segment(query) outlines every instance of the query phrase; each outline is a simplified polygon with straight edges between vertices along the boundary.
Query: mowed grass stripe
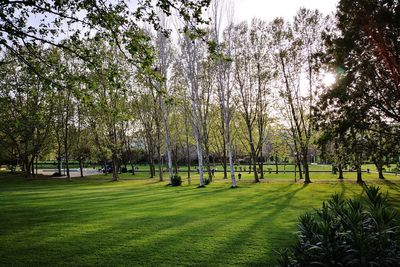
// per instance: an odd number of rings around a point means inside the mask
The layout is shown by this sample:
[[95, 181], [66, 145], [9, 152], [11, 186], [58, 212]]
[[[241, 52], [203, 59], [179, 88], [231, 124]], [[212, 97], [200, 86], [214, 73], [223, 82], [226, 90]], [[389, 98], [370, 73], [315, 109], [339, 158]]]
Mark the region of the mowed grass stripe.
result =
[[[176, 188], [165, 186], [167, 182], [159, 183], [154, 179], [139, 181], [130, 180], [115, 183], [94, 179], [76, 180], [70, 183], [61, 180], [53, 181], [32, 181], [0, 179], [0, 214], [1, 218], [0, 237], [0, 265], [43, 266], [65, 265], [72, 266], [105, 265], [166, 266], [220, 266], [225, 265], [248, 266], [264, 266], [273, 264], [276, 255], [274, 250], [285, 247], [293, 242], [298, 216], [309, 210], [320, 207], [322, 201], [335, 192], [350, 196], [359, 195], [363, 188], [353, 183], [339, 183], [334, 180], [330, 183], [317, 183], [306, 186], [299, 183], [278, 182], [257, 184], [243, 183], [236, 189], [230, 189], [228, 181], [218, 181], [203, 189], [187, 185]], [[392, 183], [381, 184], [384, 190], [389, 190], [392, 201], [399, 207], [400, 183], [395, 179]]]

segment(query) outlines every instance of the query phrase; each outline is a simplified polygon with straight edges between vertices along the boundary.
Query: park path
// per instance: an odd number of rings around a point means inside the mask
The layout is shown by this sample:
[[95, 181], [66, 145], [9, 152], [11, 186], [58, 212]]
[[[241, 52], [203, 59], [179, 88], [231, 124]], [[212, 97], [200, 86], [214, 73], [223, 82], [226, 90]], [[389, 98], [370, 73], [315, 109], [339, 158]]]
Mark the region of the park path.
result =
[[[100, 173], [98, 170], [90, 168], [84, 168], [83, 171], [83, 175], [86, 176], [95, 175]], [[47, 175], [49, 176], [58, 171], [57, 169], [38, 169], [38, 174]], [[80, 177], [80, 170], [78, 169], [70, 169], [70, 176], [73, 177]], [[55, 177], [51, 177], [51, 178], [60, 179], [65, 179], [66, 175], [62, 175], [64, 176]], [[63, 174], [64, 174], [63, 170], [62, 173]]]

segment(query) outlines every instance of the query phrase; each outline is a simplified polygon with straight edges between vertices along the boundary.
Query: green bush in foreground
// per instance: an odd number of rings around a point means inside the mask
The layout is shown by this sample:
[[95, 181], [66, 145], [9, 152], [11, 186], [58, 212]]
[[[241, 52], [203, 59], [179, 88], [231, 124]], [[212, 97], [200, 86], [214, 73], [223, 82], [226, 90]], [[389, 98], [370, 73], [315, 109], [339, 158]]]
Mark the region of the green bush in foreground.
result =
[[290, 249], [280, 252], [280, 258], [278, 262], [279, 266], [400, 266], [400, 226], [399, 213], [388, 203], [387, 194], [382, 194], [379, 187], [366, 186], [363, 197], [358, 199], [346, 200], [339, 195], [333, 195], [330, 200], [324, 202], [322, 208], [311, 213], [307, 213], [300, 217], [299, 228], [296, 244]]

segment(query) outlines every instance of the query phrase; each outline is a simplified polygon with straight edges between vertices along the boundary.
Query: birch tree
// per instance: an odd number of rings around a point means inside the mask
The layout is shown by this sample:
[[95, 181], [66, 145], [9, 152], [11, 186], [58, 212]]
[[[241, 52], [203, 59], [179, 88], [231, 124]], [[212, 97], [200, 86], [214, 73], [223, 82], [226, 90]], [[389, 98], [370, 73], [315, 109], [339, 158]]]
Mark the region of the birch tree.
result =
[[[168, 170], [170, 181], [172, 183], [173, 171], [171, 149], [170, 133], [169, 126], [169, 108], [168, 106], [170, 97], [168, 88], [169, 88], [168, 82], [169, 74], [168, 74], [172, 60], [173, 53], [171, 45], [165, 34], [159, 31], [156, 36], [156, 48], [158, 57], [156, 58], [157, 69], [158, 67], [162, 78], [158, 83], [158, 99], [160, 108], [163, 118], [165, 134], [165, 147], [167, 154], [168, 166]], [[160, 20], [161, 21], [163, 28], [167, 28], [167, 18], [162, 14]]]
[[187, 82], [191, 103], [191, 119], [196, 143], [198, 162], [198, 169], [200, 182], [199, 187], [204, 187], [205, 185], [203, 169], [203, 130], [200, 94], [200, 83], [199, 79], [201, 70], [202, 60], [201, 56], [203, 51], [199, 40], [195, 38], [195, 34], [191, 32], [189, 26], [185, 32], [181, 41], [182, 66], [186, 76], [186, 84]]
[[231, 73], [231, 61], [232, 39], [232, 16], [233, 18], [232, 6], [228, 16], [229, 25], [230, 24], [224, 34], [224, 44], [220, 39], [221, 33], [222, 11], [224, 8], [224, 1], [218, 0], [213, 1], [211, 6], [213, 22], [212, 37], [215, 48], [215, 68], [216, 84], [221, 112], [221, 130], [223, 137], [223, 152], [224, 178], [226, 178], [226, 151], [227, 149], [229, 162], [231, 182], [233, 188], [236, 188], [235, 172], [232, 152], [231, 135], [230, 129], [232, 112], [231, 105], [231, 94], [232, 90]]

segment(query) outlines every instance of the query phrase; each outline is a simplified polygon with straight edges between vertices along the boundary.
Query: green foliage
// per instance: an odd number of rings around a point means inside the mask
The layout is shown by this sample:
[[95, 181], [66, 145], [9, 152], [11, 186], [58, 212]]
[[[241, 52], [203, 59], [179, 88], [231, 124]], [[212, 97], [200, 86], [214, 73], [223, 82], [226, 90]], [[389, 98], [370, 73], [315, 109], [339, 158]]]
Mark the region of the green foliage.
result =
[[[368, 153], [377, 165], [382, 165], [386, 160], [383, 155], [388, 156], [392, 152], [397, 150], [399, 135], [398, 124], [400, 120], [399, 107], [400, 100], [398, 92], [399, 72], [393, 70], [399, 63], [399, 58], [392, 56], [399, 54], [399, 41], [397, 33], [400, 29], [399, 10], [400, 6], [398, 1], [356, 0], [341, 0], [338, 5], [336, 29], [332, 24], [330, 33], [325, 35], [325, 39], [328, 50], [326, 54], [326, 63], [330, 65], [337, 70], [338, 80], [322, 97], [318, 106], [323, 116], [319, 120], [319, 129], [336, 134], [331, 138], [336, 138], [347, 151], [359, 153], [360, 145], [354, 142], [354, 133], [358, 134], [363, 139], [370, 142], [370, 144], [365, 143], [360, 146], [369, 148]], [[390, 141], [394, 137], [395, 141]]]
[[365, 186], [363, 198], [345, 200], [340, 194], [333, 195], [330, 200], [324, 202], [321, 208], [311, 213], [304, 214], [299, 220], [297, 242], [295, 246], [282, 252], [279, 261], [279, 266], [396, 266], [400, 260], [400, 215], [388, 202], [387, 195], [382, 193], [379, 187], [371, 186]]
[[182, 182], [181, 176], [180, 176], [176, 174], [173, 177], [172, 175], [171, 181], [171, 185], [174, 186], [181, 186]]

